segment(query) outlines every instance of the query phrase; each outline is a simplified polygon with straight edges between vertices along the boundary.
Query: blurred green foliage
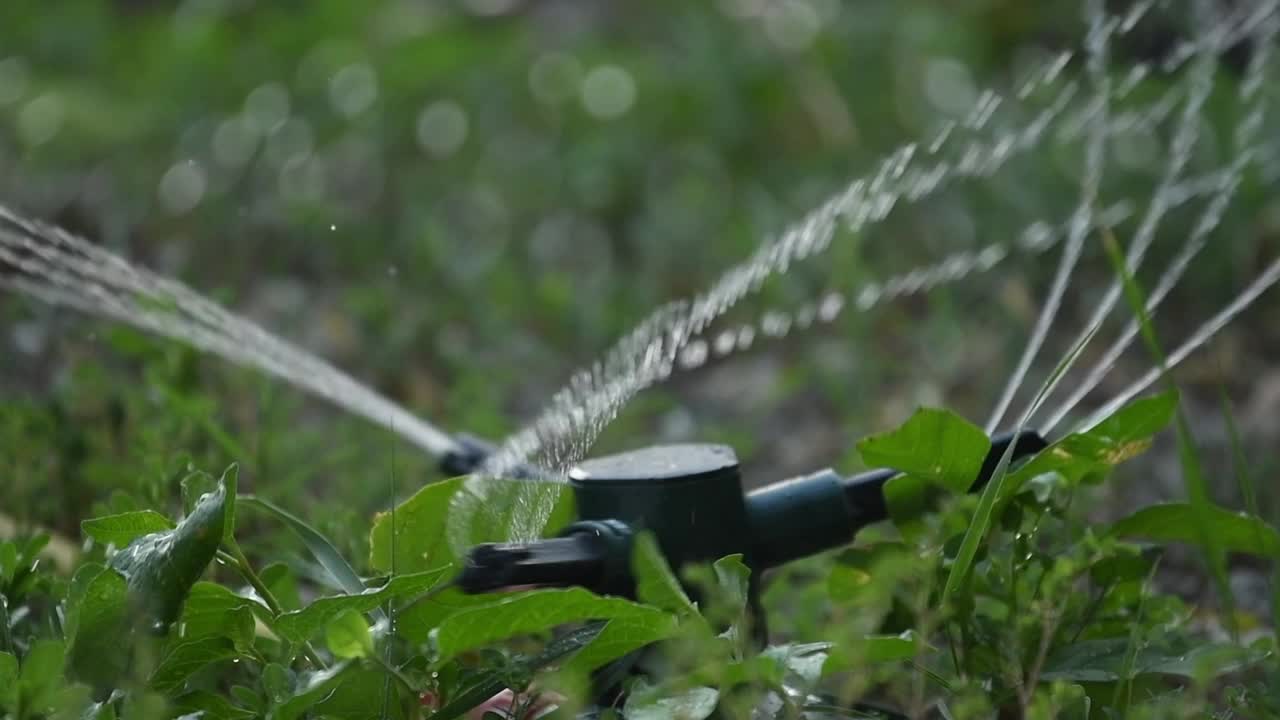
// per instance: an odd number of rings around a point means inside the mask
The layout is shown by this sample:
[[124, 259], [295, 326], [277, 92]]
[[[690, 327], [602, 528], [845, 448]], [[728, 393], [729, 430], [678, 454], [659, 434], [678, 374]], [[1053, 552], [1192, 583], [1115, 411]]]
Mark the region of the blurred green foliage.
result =
[[[446, 428], [499, 438], [535, 412], [555, 387], [663, 301], [691, 295], [901, 144], [926, 137], [967, 113], [985, 86], [1008, 89], [1052, 52], [1079, 46], [1086, 27], [1077, 4], [991, 0], [842, 3], [831, 0], [603, 3], [500, 0], [270, 3], [245, 0], [7, 0], [0, 9], [0, 201], [55, 222], [208, 293], [333, 361]], [[189, 351], [4, 295], [0, 300], [6, 504], [22, 516], [71, 532], [90, 510], [174, 501], [185, 470], [240, 462], [246, 487], [301, 508], [328, 531], [386, 505], [393, 476], [403, 493], [430, 476], [430, 464], [382, 433], [312, 404], [291, 390]], [[832, 328], [800, 342], [768, 344], [717, 369], [686, 375], [634, 402], [601, 441], [604, 449], [663, 439], [728, 440], [766, 479], [821, 463], [859, 463], [849, 438], [903, 419], [917, 403], [947, 403], [979, 420], [996, 395], [1051, 270], [1043, 258], [1014, 259], [1005, 271], [866, 314], [846, 312]], [[895, 213], [857, 237], [841, 236], [824, 260], [797, 267], [733, 316], [748, 321], [770, 306], [793, 307], [829, 289], [853, 294], [861, 283], [1018, 233], [1034, 220], [1061, 221], [1074, 207], [1080, 143], [1063, 143]], [[1183, 302], [1219, 302], [1251, 275], [1280, 222], [1258, 176], [1248, 176], [1244, 209], [1229, 215], [1223, 233], [1233, 241], [1198, 265]], [[1115, 74], [1168, 49], [1187, 25], [1175, 2], [1114, 51]], [[1224, 161], [1238, 64], [1226, 63], [1216, 80], [1196, 169]], [[1146, 199], [1162, 158], [1134, 150], [1106, 176], [1108, 198]], [[1031, 108], [1007, 107], [989, 130], [995, 136], [1029, 122]], [[1156, 77], [1138, 87], [1134, 102], [1148, 102], [1179, 79]], [[1078, 318], [1094, 295], [1087, 289], [1070, 301], [1067, 318]], [[1109, 278], [1103, 262], [1080, 280], [1090, 289]], [[354, 551], [364, 540], [337, 532]]]

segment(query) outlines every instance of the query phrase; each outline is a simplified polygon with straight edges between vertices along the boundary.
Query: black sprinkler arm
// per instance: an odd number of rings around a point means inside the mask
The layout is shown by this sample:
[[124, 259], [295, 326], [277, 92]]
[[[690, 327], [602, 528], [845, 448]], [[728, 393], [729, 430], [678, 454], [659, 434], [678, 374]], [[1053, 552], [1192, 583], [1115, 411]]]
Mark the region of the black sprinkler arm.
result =
[[[889, 518], [882, 488], [899, 471], [881, 468], [845, 478], [829, 469], [762, 488], [743, 496], [732, 451], [721, 446], [694, 446], [652, 448], [586, 462], [569, 476], [583, 520], [568, 527], [560, 538], [525, 543], [480, 545], [473, 550], [457, 583], [466, 593], [522, 586], [580, 586], [611, 594], [630, 594], [630, 540], [633, 530], [652, 530], [673, 565], [713, 559], [739, 551], [757, 571], [848, 544], [862, 527]], [[1013, 461], [1032, 455], [1047, 447], [1047, 442], [1032, 430], [996, 436], [972, 489], [980, 489], [989, 480], [1004, 453], [1013, 445]]]

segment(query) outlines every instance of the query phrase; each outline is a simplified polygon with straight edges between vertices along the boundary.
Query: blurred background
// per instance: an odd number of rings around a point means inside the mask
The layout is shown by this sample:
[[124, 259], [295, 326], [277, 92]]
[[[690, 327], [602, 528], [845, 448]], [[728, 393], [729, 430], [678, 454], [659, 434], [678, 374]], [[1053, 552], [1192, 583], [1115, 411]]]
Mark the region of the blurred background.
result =
[[[556, 389], [663, 302], [692, 296], [905, 143], [929, 140], [953, 125], [957, 155], [969, 135], [993, 145], [1018, 133], [1073, 82], [1087, 82], [1079, 55], [1065, 63], [1059, 79], [1020, 99], [1013, 92], [1062, 51], [1080, 49], [1088, 27], [1078, 2], [758, 0], [624, 3], [547, 0], [257, 2], [253, 0], [6, 0], [0, 7], [0, 204], [59, 225], [202, 291], [336, 364], [444, 428], [499, 439], [533, 417]], [[855, 311], [860, 289], [915, 267], [1064, 224], [1077, 204], [1085, 150], [1064, 119], [1041, 144], [980, 178], [952, 183], [859, 232], [839, 232], [828, 252], [773, 279], [721, 323], [729, 329], [836, 294], [848, 301], [839, 318], [682, 371], [629, 404], [596, 445], [599, 452], [667, 441], [724, 441], [736, 447], [754, 484], [829, 465], [857, 470], [854, 440], [904, 420], [917, 405], [945, 405], [984, 423], [1022, 349], [1050, 283], [1059, 250], [1017, 254], [958, 283]], [[80, 519], [103, 509], [171, 502], [188, 467], [217, 471], [236, 460], [249, 488], [287, 504], [360, 551], [368, 516], [389, 504], [388, 477], [410, 487], [435, 477], [430, 460], [390, 435], [259, 375], [109, 323], [0, 294], [0, 475], [5, 513], [74, 536]], [[1212, 475], [1232, 474], [1220, 394], [1225, 391], [1274, 514], [1280, 408], [1280, 305], [1268, 295], [1177, 373]], [[1271, 145], [1261, 147], [1212, 240], [1156, 320], [1169, 347], [1233, 297], [1280, 251], [1280, 164]], [[1112, 45], [1107, 75], [1133, 84], [1113, 110], [1142, 109], [1187, 86], [1185, 67], [1163, 74], [1158, 64], [1206, 31], [1181, 2], [1160, 3]], [[1107, 143], [1102, 205], [1129, 201], [1135, 212], [1114, 231], [1126, 243], [1165, 166], [1178, 106], [1168, 119], [1118, 131]], [[1236, 92], [1254, 50], [1240, 41], [1218, 59], [1211, 93], [1197, 119], [1188, 176], [1222, 167], [1240, 154], [1232, 135], [1243, 114]], [[1025, 396], [1060, 358], [1113, 277], [1100, 243], [1091, 239]], [[1119, 510], [1182, 492], [1171, 441], [1112, 485]], [[1207, 205], [1196, 199], [1170, 211], [1139, 280], [1150, 284]], [[1138, 342], [1086, 406], [1095, 407], [1153, 362]], [[977, 127], [963, 127], [988, 87], [1009, 98]], [[1128, 315], [1122, 306], [1106, 329], [1108, 341]], [[1214, 6], [1223, 18], [1248, 3]], [[1260, 136], [1280, 126], [1271, 112]]]

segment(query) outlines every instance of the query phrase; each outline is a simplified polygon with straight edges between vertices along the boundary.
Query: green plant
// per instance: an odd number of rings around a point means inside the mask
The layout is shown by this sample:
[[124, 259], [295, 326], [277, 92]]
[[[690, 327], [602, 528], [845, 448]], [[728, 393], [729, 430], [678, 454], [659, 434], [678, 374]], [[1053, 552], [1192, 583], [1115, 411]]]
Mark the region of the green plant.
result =
[[[1067, 436], [1007, 473], [967, 573], [945, 590], [979, 501], [964, 479], [987, 452], [989, 440], [962, 418], [942, 410], [922, 410], [898, 430], [865, 439], [858, 447], [868, 465], [889, 461], [908, 470], [887, 489], [894, 522], [866, 531], [851, 548], [787, 568], [764, 596], [782, 644], [755, 647], [749, 602], [750, 570], [736, 555], [677, 576], [648, 537], [640, 535], [633, 558], [636, 598], [605, 597], [577, 587], [466, 597], [447, 582], [468, 543], [527, 535], [521, 511], [530, 500], [555, 507], [539, 534], [550, 533], [573, 516], [566, 488], [459, 479], [430, 484], [373, 521], [367, 574], [361, 574], [318, 530], [272, 503], [238, 494], [234, 466], [218, 480], [196, 472], [184, 482], [187, 512], [177, 523], [154, 510], [133, 510], [88, 520], [81, 527], [94, 546], [68, 582], [38, 564], [39, 540], [0, 545], [3, 633], [0, 637], [0, 713], [16, 720], [50, 717], [157, 718], [199, 713], [208, 718], [459, 717], [504, 690], [513, 690], [510, 707], [532, 709], [543, 691], [557, 691], [567, 712], [591, 703], [590, 673], [625, 679], [625, 699], [614, 709], [627, 719], [745, 717], [755, 710], [788, 717], [819, 711], [860, 717], [895, 711], [914, 717], [1163, 717], [1166, 711], [1244, 716], [1274, 709], [1275, 641], [1270, 634], [1248, 643], [1209, 640], [1192, 607], [1153, 588], [1160, 546], [1132, 540], [1201, 543], [1191, 505], [1148, 507], [1110, 526], [1091, 524], [1078, 511], [1083, 499], [1118, 464], [1142, 452], [1176, 412], [1177, 396], [1168, 392], [1136, 402], [1088, 432]], [[253, 567], [236, 528], [254, 513], [299, 533], [311, 558], [306, 568]], [[1206, 513], [1217, 544], [1226, 551], [1280, 558], [1280, 533], [1259, 518], [1212, 507]], [[656, 642], [640, 674], [618, 675], [615, 660]], [[462, 535], [457, 519], [472, 513]], [[696, 604], [684, 588], [698, 588]]]

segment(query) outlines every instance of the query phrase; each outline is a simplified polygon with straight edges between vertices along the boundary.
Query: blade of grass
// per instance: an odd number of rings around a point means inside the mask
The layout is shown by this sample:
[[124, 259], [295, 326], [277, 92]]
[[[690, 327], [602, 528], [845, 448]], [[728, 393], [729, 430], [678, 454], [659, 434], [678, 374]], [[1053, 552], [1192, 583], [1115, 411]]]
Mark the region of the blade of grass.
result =
[[[980, 497], [979, 504], [972, 523], [966, 531], [945, 585], [942, 599], [944, 604], [966, 579], [980, 544], [989, 530], [997, 499], [1002, 495], [1006, 476], [1013, 457], [1014, 443], [1010, 443], [1001, 457]], [[1013, 431], [1015, 435], [1023, 431], [1027, 423], [1053, 391], [1098, 331], [1100, 325], [1092, 328], [1078, 338], [1075, 344], [1057, 364], [1041, 386], [1033, 400], [1020, 417]]]
[[[1227, 617], [1227, 625], [1234, 640], [1239, 638], [1238, 624], [1235, 615], [1235, 600], [1229, 584], [1226, 566], [1226, 554], [1210, 527], [1209, 512], [1212, 503], [1203, 474], [1203, 466], [1183, 409], [1180, 405], [1175, 415], [1175, 423], [1179, 457], [1187, 487], [1188, 499], [1193, 509], [1197, 532], [1206, 551], [1206, 561], [1213, 577]], [[1146, 302], [1143, 292], [1129, 271], [1114, 235], [1108, 231], [1103, 233], [1103, 241], [1107, 256], [1123, 283], [1126, 299], [1138, 320], [1143, 340], [1158, 363], [1163, 381], [1172, 390], [1177, 390], [1176, 385], [1168, 371], [1168, 362], [1146, 309]]]
[[[1220, 402], [1225, 422], [1231, 450], [1236, 480], [1240, 488], [1246, 511], [1254, 517], [1261, 518], [1262, 514], [1252, 472], [1244, 451], [1231, 403], [1221, 379], [1219, 385]], [[1271, 571], [1267, 576], [1267, 583], [1271, 606], [1271, 617], [1273, 626], [1280, 622], [1280, 585], [1276, 582], [1280, 567], [1280, 562], [1273, 562]]]
[[331, 542], [320, 533], [304, 521], [269, 501], [252, 495], [240, 495], [237, 501], [239, 505], [262, 510], [282, 521], [299, 536], [316, 561], [326, 570], [347, 594], [358, 594], [364, 592], [367, 588], [359, 576]]

